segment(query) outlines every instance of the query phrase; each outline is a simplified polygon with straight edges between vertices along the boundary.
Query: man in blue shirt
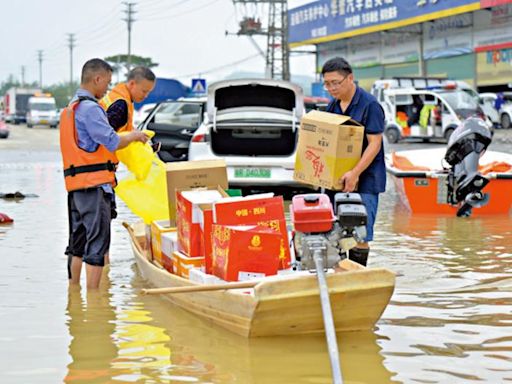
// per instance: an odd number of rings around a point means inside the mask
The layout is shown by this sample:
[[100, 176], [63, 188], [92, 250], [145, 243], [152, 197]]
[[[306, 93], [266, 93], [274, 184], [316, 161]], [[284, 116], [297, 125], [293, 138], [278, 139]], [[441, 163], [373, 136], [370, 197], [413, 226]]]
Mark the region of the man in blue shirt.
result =
[[[61, 150], [64, 162], [74, 164], [76, 173], [66, 173], [69, 169], [64, 172], [65, 178], [69, 178], [68, 199], [69, 240], [66, 252], [68, 256], [68, 275], [70, 284], [79, 284], [82, 264], [86, 263], [87, 288], [98, 288], [110, 243], [110, 225], [114, 203], [113, 188], [116, 179], [111, 176], [112, 182], [104, 182], [102, 178], [96, 176], [103, 168], [97, 169], [98, 165], [104, 165], [105, 157], [113, 157], [105, 153], [113, 153], [135, 141], [145, 142], [149, 139], [142, 131], [134, 131], [122, 136], [118, 135], [109, 124], [106, 113], [97, 102], [106, 93], [112, 77], [112, 69], [109, 64], [100, 59], [91, 59], [85, 63], [82, 69], [81, 84], [72, 102], [80, 100], [73, 114], [74, 121], [61, 124]], [[72, 181], [76, 174], [89, 175], [79, 181]]]
[[[356, 247], [350, 250], [349, 255], [351, 259], [361, 264], [366, 265], [369, 253], [369, 242], [373, 240], [373, 228], [378, 206], [379, 193], [385, 192], [386, 180], [386, 173], [384, 159], [383, 139], [384, 125], [384, 113], [381, 106], [375, 98], [354, 83], [354, 76], [350, 65], [344, 58], [336, 57], [327, 61], [322, 68], [322, 73], [325, 88], [333, 98], [327, 108], [327, 112], [346, 115], [365, 126], [361, 158], [354, 168], [342, 176], [343, 192], [356, 192], [360, 194], [368, 214], [367, 235], [364, 243], [358, 243]], [[340, 191], [327, 191], [332, 200], [335, 193]]]

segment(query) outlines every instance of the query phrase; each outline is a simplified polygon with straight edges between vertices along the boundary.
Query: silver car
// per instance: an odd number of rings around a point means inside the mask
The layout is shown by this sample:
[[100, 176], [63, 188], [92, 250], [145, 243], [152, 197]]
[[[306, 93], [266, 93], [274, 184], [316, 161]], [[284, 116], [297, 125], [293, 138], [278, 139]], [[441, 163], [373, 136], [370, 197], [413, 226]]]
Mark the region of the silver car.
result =
[[297, 138], [301, 118], [304, 112], [303, 92], [299, 86], [286, 81], [262, 79], [241, 79], [223, 81], [208, 85], [207, 116], [193, 136], [189, 146], [189, 160], [225, 159], [228, 169], [228, 178], [230, 185], [242, 187], [267, 186], [300, 186], [301, 184], [293, 180]]

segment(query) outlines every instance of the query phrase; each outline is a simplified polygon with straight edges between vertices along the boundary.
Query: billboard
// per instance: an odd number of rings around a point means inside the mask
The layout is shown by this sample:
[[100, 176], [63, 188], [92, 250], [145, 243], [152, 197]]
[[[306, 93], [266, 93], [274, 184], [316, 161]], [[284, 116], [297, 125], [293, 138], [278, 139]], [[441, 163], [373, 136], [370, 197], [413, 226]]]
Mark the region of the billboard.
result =
[[289, 41], [291, 47], [308, 44], [316, 44], [329, 41], [413, 24], [425, 21], [472, 11], [480, 9], [480, 1], [470, 0], [411, 0], [407, 1], [399, 0], [319, 0], [288, 11]]

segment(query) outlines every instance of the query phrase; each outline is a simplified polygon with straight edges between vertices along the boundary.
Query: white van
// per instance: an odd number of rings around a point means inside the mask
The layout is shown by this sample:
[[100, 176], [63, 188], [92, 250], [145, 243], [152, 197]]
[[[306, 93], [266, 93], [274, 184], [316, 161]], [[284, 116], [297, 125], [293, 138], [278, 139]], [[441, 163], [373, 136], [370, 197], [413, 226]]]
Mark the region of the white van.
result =
[[27, 127], [31, 128], [35, 125], [47, 125], [53, 128], [57, 128], [59, 122], [59, 118], [55, 98], [48, 94], [37, 94], [29, 98], [26, 118], [27, 122]]
[[443, 88], [435, 90], [419, 90], [412, 88], [383, 90], [381, 104], [385, 113], [385, 135], [390, 143], [395, 143], [401, 139], [410, 138], [420, 139], [427, 141], [440, 138], [448, 141], [454, 130], [468, 117], [477, 116], [485, 120], [488, 124], [490, 130], [492, 130], [492, 124], [487, 118], [479, 106], [476, 100], [467, 93], [459, 89]]

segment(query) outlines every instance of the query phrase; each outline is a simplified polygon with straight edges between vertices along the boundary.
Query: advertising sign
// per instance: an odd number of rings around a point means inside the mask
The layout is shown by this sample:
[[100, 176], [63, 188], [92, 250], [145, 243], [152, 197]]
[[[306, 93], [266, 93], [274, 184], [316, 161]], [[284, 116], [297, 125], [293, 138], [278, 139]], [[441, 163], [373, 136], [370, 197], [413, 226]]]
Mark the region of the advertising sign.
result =
[[424, 0], [412, 1], [390, 0], [319, 0], [288, 11], [289, 33], [289, 41], [292, 46], [307, 44], [314, 44], [332, 40], [411, 24], [435, 18], [467, 12], [480, 9], [480, 2], [473, 0]]

